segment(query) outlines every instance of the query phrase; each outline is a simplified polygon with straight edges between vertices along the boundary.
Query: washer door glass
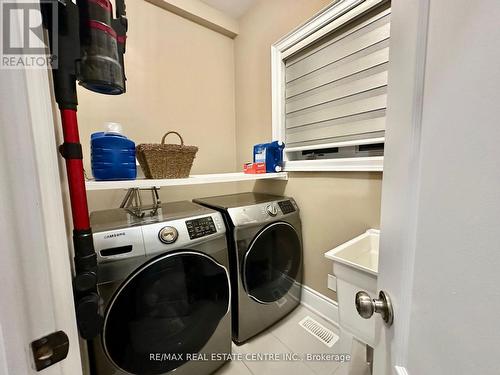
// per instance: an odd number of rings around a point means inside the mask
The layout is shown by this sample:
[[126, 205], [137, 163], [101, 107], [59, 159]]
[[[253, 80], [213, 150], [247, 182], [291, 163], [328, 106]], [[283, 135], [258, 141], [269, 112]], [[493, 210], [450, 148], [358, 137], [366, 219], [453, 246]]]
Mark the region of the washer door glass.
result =
[[[117, 367], [130, 373], [144, 375], [163, 374], [178, 367], [187, 361], [186, 354], [198, 353], [212, 336], [220, 321], [228, 311], [230, 297], [228, 275], [226, 269], [204, 254], [189, 251], [169, 254], [154, 259], [134, 272], [115, 293], [106, 313], [103, 335], [103, 345], [107, 355]], [[158, 353], [163, 356], [159, 361], [152, 358]]]
[[287, 293], [294, 283], [300, 270], [302, 250], [300, 238], [292, 225], [282, 222], [277, 222], [266, 227], [257, 234], [246, 253], [243, 264], [244, 285], [247, 293], [256, 300], [263, 303], [268, 303], [276, 301], [283, 297]]

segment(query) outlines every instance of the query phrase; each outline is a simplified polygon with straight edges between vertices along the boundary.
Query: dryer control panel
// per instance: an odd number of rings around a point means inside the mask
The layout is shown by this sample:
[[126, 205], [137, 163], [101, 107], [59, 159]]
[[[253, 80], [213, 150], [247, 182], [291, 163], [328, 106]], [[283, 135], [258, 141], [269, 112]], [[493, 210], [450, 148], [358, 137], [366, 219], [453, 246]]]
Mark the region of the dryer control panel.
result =
[[240, 207], [232, 207], [227, 209], [232, 221], [235, 226], [241, 226], [245, 225], [270, 222], [278, 220], [288, 215], [299, 215], [299, 209], [294, 200], [291, 198], [284, 200], [264, 203]]

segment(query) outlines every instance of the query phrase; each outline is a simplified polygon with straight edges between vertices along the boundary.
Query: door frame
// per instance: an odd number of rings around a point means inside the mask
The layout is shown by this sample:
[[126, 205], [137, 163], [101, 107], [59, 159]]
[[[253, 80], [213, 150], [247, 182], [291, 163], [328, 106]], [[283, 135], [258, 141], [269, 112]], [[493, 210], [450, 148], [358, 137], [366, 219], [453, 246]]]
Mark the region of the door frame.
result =
[[[82, 375], [82, 365], [79, 337], [77, 329], [72, 286], [72, 253], [68, 236], [70, 229], [66, 224], [63, 198], [67, 198], [67, 191], [64, 196], [61, 187], [65, 185], [65, 171], [58, 162], [56, 131], [58, 125], [55, 121], [50, 72], [46, 69], [29, 68], [20, 70], [0, 69], [0, 111], [3, 123], [0, 129], [1, 158], [3, 167], [0, 186], [2, 219], [1, 233], [6, 247], [0, 269], [11, 278], [9, 282], [10, 288], [0, 288], [1, 299], [11, 301], [1, 309], [3, 330], [3, 341], [0, 334], [0, 357], [5, 354], [5, 368], [0, 368], [2, 374], [35, 373], [30, 346], [31, 341], [59, 330], [65, 331], [69, 339], [69, 352], [66, 359], [44, 370], [45, 374], [62, 375], [67, 374]], [[11, 30], [13, 36], [21, 40], [22, 36], [21, 24], [13, 22]], [[5, 350], [2, 354], [2, 342]]]
[[[423, 100], [429, 12], [430, 0], [404, 0], [392, 2], [387, 117], [385, 139], [384, 168], [382, 195], [380, 250], [378, 289], [387, 291], [394, 305], [395, 317], [393, 326], [387, 329], [377, 317], [374, 369], [375, 375], [395, 374], [402, 375], [407, 374], [405, 367], [407, 362], [410, 315], [412, 307], [412, 295], [414, 264], [415, 255], [420, 173], [420, 151], [422, 123]], [[385, 368], [385, 362], [395, 364], [392, 369]], [[386, 360], [377, 360], [377, 356]], [[389, 348], [388, 342], [392, 343]]]

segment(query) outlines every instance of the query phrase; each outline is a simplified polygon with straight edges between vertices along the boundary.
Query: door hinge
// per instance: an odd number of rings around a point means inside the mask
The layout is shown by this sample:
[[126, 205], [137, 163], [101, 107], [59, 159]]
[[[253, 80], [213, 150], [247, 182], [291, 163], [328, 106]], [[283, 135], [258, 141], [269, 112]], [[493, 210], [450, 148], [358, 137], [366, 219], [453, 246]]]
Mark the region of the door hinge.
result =
[[69, 349], [69, 340], [67, 335], [62, 331], [58, 331], [31, 342], [31, 346], [36, 370], [40, 371], [54, 364], [63, 360], [67, 357]]

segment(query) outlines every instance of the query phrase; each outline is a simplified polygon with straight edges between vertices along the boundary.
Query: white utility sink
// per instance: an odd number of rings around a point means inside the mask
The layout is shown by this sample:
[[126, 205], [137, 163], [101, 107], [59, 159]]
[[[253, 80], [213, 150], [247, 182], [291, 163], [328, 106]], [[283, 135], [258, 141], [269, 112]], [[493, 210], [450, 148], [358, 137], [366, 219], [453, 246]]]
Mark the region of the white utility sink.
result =
[[379, 256], [379, 240], [380, 234], [379, 230], [371, 229], [353, 239], [340, 245], [333, 249], [325, 253], [325, 257], [333, 261], [333, 273], [336, 278], [336, 286], [337, 298], [339, 309], [339, 324], [342, 329], [346, 329], [355, 337], [359, 340], [373, 347], [375, 338], [375, 319], [366, 320], [359, 316], [355, 307], [355, 296], [358, 291], [365, 291], [373, 298], [377, 298], [378, 254]]
[[370, 229], [358, 237], [357, 237], [325, 253], [325, 257], [332, 260], [371, 274], [377, 276], [378, 270], [379, 238], [380, 234], [379, 230]]

